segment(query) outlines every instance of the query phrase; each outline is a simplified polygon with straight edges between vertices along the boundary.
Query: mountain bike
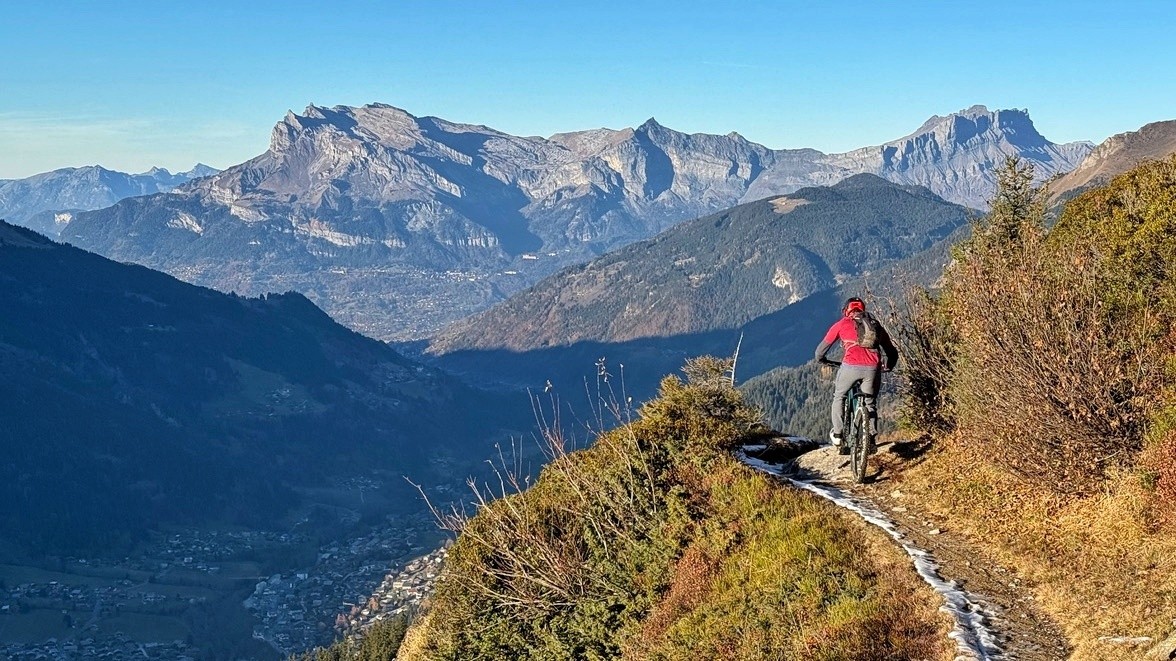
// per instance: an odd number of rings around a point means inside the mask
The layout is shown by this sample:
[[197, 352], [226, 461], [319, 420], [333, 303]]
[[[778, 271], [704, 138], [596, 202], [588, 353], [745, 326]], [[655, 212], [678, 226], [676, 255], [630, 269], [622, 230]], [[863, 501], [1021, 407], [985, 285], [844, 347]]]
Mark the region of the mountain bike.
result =
[[[861, 379], [853, 383], [845, 398], [843, 409], [843, 423], [842, 440], [843, 446], [847, 447], [850, 458], [851, 472], [855, 482], [860, 483], [865, 481], [868, 457], [871, 453], [873, 442], [869, 427], [869, 416], [865, 401], [866, 396], [861, 390]], [[840, 368], [841, 362], [825, 359], [821, 362]]]

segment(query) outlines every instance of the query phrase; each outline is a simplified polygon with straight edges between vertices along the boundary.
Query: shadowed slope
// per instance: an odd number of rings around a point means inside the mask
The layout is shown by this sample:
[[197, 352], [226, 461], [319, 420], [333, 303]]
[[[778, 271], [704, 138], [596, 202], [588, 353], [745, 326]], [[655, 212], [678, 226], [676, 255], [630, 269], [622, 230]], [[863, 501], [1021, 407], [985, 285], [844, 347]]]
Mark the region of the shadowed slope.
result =
[[152, 526], [178, 522], [271, 524], [301, 500], [292, 489], [381, 469], [390, 471], [387, 490], [407, 496], [404, 506], [419, 507], [416, 495], [408, 495], [398, 475], [438, 476], [444, 464], [489, 452], [487, 434], [504, 416], [494, 397], [470, 391], [445, 375], [412, 362], [384, 345], [343, 328], [299, 294], [286, 294], [247, 299], [189, 285], [143, 267], [119, 264], [0, 222], [0, 371], [0, 453], [0, 532], [26, 550], [77, 549], [111, 553]]

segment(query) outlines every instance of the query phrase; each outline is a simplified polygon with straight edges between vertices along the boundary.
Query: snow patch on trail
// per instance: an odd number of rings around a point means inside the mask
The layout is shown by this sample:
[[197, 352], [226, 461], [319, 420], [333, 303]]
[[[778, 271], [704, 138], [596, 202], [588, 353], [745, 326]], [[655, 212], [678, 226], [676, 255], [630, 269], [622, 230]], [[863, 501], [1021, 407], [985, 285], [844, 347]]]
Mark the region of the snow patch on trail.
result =
[[847, 495], [844, 491], [828, 485], [820, 485], [788, 476], [781, 467], [749, 456], [746, 451], [762, 450], [764, 446], [748, 446], [736, 453], [738, 459], [753, 468], [789, 481], [794, 487], [809, 491], [859, 515], [866, 521], [880, 528], [892, 537], [911, 557], [917, 572], [946, 602], [939, 610], [950, 613], [956, 623], [948, 636], [956, 641], [959, 653], [955, 661], [993, 661], [1002, 658], [1001, 650], [993, 633], [987, 628], [985, 621], [989, 616], [980, 604], [954, 582], [946, 581], [939, 573], [939, 565], [931, 553], [908, 542], [894, 523], [878, 510]]

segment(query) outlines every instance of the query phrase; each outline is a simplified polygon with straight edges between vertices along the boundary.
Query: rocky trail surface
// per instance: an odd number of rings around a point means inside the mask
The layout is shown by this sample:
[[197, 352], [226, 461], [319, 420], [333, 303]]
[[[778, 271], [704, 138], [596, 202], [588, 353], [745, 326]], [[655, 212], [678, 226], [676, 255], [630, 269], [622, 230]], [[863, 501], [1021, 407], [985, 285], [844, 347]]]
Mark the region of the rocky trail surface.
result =
[[[942, 521], [931, 519], [910, 496], [893, 487], [874, 461], [866, 484], [853, 484], [847, 456], [839, 455], [833, 447], [791, 437], [780, 437], [765, 445], [745, 446], [739, 455], [750, 466], [780, 477], [797, 488], [808, 490], [858, 514], [867, 522], [883, 529], [910, 555], [920, 576], [945, 599], [942, 609], [956, 620], [950, 636], [957, 642], [957, 659], [1051, 661], [1068, 658], [1070, 648], [1060, 628], [1037, 606], [1028, 587], [1012, 571], [985, 557]], [[877, 452], [900, 455], [920, 450], [912, 443], [882, 443]]]

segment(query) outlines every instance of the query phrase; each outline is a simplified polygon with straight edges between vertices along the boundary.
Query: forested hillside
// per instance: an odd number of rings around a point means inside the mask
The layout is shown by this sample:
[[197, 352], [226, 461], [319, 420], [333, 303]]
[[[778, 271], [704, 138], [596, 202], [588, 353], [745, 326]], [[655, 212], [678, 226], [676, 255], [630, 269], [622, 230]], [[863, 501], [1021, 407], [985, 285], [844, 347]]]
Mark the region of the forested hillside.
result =
[[[762, 411], [768, 424], [773, 428], [789, 434], [820, 440], [825, 439], [830, 429], [830, 407], [834, 384], [834, 368], [813, 363], [794, 367], [780, 367], [751, 379], [739, 386], [747, 402]], [[898, 399], [898, 378], [888, 374], [883, 381], [878, 403], [880, 415], [879, 432], [888, 436], [895, 428], [895, 415]]]
[[968, 209], [946, 202], [924, 188], [897, 185], [872, 175], [857, 175], [829, 187], [810, 187], [782, 197], [757, 201], [683, 223], [649, 240], [640, 242], [560, 273], [480, 315], [452, 326], [430, 343], [430, 352], [440, 354], [476, 350], [526, 351], [586, 342], [612, 343], [735, 328], [853, 278], [867, 274], [926, 250], [968, 222]]
[[[652, 396], [661, 377], [695, 355], [732, 355], [739, 345], [738, 382], [754, 378], [778, 367], [804, 365], [847, 296], [868, 294], [880, 301], [914, 282], [925, 286], [940, 278], [951, 244], [966, 234], [968, 211], [934, 197], [924, 189], [900, 186], [863, 174], [829, 188], [806, 189], [793, 195], [749, 204], [680, 225], [659, 236], [556, 275], [499, 306], [452, 329], [429, 348], [432, 361], [446, 369], [484, 382], [502, 382], [542, 389], [548, 381], [565, 390], [583, 391], [583, 379], [593, 380], [602, 357], [615, 377], [623, 376], [629, 394], [641, 400]], [[789, 425], [785, 430], [797, 434], [811, 431]], [[825, 275], [803, 280], [800, 272]]]

